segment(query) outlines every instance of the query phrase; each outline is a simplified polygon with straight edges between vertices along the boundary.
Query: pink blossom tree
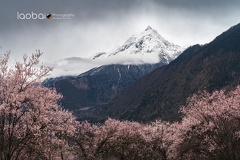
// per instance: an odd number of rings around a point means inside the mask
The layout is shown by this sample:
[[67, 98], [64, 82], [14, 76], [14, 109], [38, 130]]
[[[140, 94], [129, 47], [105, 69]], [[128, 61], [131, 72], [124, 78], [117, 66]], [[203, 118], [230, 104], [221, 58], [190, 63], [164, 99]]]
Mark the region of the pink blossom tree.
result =
[[174, 159], [192, 159], [231, 160], [235, 160], [240, 159], [240, 91], [240, 85], [235, 90], [228, 92], [220, 91], [216, 91], [211, 94], [206, 92], [198, 95], [195, 95], [189, 99], [187, 105], [181, 109], [181, 113], [183, 114], [183, 118], [181, 124], [174, 124], [175, 131], [174, 136], [171, 147], [172, 154]]
[[141, 156], [135, 152], [139, 152], [142, 145], [137, 146], [138, 143], [143, 140], [139, 132], [142, 125], [136, 122], [131, 122], [125, 121], [121, 122], [117, 120], [111, 119], [107, 119], [105, 123], [101, 125], [91, 124], [87, 122], [84, 122], [78, 125], [76, 134], [74, 140], [76, 143], [76, 147], [75, 149], [78, 154], [79, 159], [92, 159], [101, 158], [105, 159], [109, 158], [128, 159], [133, 159], [136, 155]]
[[109, 118], [101, 125], [92, 124], [85, 122], [80, 123], [77, 127], [77, 131], [74, 135], [73, 140], [76, 144], [75, 148], [75, 152], [78, 156], [79, 159], [85, 159], [90, 160], [99, 158], [100, 159], [130, 159], [128, 160], [137, 159], [146, 159], [167, 160], [167, 150], [168, 146], [166, 139], [165, 135], [170, 124], [165, 122], [159, 121], [149, 124], [141, 124], [137, 122], [124, 121], [120, 121]]
[[63, 159], [69, 148], [65, 136], [74, 132], [74, 125], [76, 122], [72, 114], [62, 109], [58, 104], [61, 95], [57, 94], [55, 90], [43, 87], [41, 83], [43, 79], [53, 69], [42, 65], [38, 66], [39, 58], [42, 54], [38, 51], [29, 58], [25, 55], [23, 58], [23, 63], [17, 61], [14, 67], [9, 67], [8, 60], [9, 62], [9, 53], [3, 55], [0, 59], [0, 160], [25, 159], [55, 159], [58, 157]]
[[149, 155], [149, 159], [167, 160], [168, 158], [168, 153], [169, 147], [171, 143], [169, 143], [169, 135], [172, 133], [170, 129], [171, 124], [170, 123], [159, 120], [156, 121], [147, 125], [145, 125], [146, 127], [142, 129], [144, 133], [145, 137], [145, 141], [147, 142], [145, 147], [146, 153], [150, 154]]
[[[144, 125], [137, 122], [124, 121], [120, 121], [112, 119], [108, 119], [102, 127], [102, 130], [111, 133], [111, 137], [103, 147], [102, 152], [103, 150], [102, 154], [105, 158], [109, 158], [126, 159], [132, 160], [130, 159], [143, 159], [143, 157], [147, 157], [149, 155], [144, 153], [146, 153], [146, 145], [145, 136], [143, 130], [145, 126]], [[104, 135], [103, 133], [102, 136]]]

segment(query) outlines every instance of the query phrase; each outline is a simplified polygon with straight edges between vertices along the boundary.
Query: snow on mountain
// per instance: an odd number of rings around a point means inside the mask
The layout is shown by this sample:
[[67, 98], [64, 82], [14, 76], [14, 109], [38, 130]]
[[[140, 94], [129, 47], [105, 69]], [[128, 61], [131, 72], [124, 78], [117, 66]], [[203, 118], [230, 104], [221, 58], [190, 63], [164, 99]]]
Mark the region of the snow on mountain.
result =
[[183, 50], [184, 49], [179, 46], [169, 42], [162, 37], [157, 31], [148, 26], [144, 31], [137, 35], [134, 35], [127, 40], [123, 45], [112, 51], [107, 53], [108, 52], [102, 52], [98, 53], [91, 57], [89, 57], [96, 61], [105, 61], [105, 60], [111, 63], [128, 64], [157, 63], [161, 61], [168, 63], [172, 60], [176, 58]]
[[167, 64], [178, 56], [184, 49], [179, 46], [169, 42], [162, 37], [157, 31], [148, 26], [144, 31], [139, 34], [134, 35], [127, 40], [123, 45], [108, 52], [99, 52], [94, 55], [87, 58], [73, 57], [62, 59], [57, 61], [53, 64], [54, 70], [52, 77], [70, 75], [78, 75], [91, 69], [99, 66], [115, 64], [130, 65], [153, 64], [161, 62], [163, 64]]

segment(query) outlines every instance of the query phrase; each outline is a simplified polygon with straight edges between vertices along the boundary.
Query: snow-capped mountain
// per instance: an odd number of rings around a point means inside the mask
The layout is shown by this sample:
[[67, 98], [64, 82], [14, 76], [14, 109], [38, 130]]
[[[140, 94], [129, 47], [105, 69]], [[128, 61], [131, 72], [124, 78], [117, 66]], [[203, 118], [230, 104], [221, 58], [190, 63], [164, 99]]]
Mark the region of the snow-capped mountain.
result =
[[169, 42], [165, 39], [155, 30], [148, 26], [144, 31], [139, 34], [133, 36], [126, 40], [124, 44], [118, 47], [114, 48], [110, 51], [106, 52], [99, 52], [91, 56], [86, 58], [78, 57], [70, 57], [63, 59], [58, 60], [51, 65], [55, 69], [51, 77], [64, 76], [76, 76], [89, 70], [97, 67], [115, 64], [126, 65], [154, 64], [159, 63], [163, 64], [167, 64], [181, 54], [184, 49], [179, 46]]
[[112, 51], [108, 52], [100, 52], [91, 57], [89, 57], [96, 61], [102, 61], [106, 60], [111, 63], [116, 64], [114, 63], [123, 64], [133, 64], [154, 63], [163, 62], [168, 63], [177, 57], [183, 50], [184, 49], [179, 46], [169, 42], [162, 37], [157, 31], [148, 26], [144, 31], [137, 35], [135, 35], [129, 38], [123, 45]]
[[43, 84], [50, 87], [56, 87], [57, 91], [63, 94], [63, 98], [61, 102], [64, 107], [75, 112], [73, 113], [81, 115], [83, 111], [105, 104], [111, 101], [114, 97], [133, 84], [140, 78], [161, 66], [167, 64], [178, 56], [182, 52], [182, 48], [166, 40], [155, 30], [148, 26], [144, 31], [137, 35], [131, 37], [121, 46], [109, 52], [100, 52], [86, 59], [75, 57], [68, 58], [60, 61], [63, 69], [66, 64], [65, 70], [68, 71], [72, 69], [77, 69], [81, 68], [79, 64], [87, 65], [92, 63], [95, 67], [91, 66], [87, 72], [79, 72], [77, 76], [68, 76], [48, 79]]

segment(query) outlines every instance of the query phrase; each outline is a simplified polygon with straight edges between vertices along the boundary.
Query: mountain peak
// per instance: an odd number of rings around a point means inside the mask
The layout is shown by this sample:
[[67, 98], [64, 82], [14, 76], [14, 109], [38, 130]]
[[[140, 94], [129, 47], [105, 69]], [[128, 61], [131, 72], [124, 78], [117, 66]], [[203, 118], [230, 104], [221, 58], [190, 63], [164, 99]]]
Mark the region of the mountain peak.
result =
[[180, 47], [174, 44], [169, 42], [162, 37], [159, 33], [150, 26], [146, 26], [148, 27], [142, 32], [129, 38], [124, 44], [115, 49], [110, 52], [102, 54], [99, 54], [95, 55], [93, 59], [97, 59], [108, 58], [108, 62], [111, 59], [118, 64], [132, 64], [153, 63], [157, 63], [161, 61], [161, 62], [168, 63], [172, 60], [176, 58], [182, 51], [183, 49]]
[[151, 26], [148, 25], [146, 29], [144, 29], [146, 30], [144, 31], [153, 30]]

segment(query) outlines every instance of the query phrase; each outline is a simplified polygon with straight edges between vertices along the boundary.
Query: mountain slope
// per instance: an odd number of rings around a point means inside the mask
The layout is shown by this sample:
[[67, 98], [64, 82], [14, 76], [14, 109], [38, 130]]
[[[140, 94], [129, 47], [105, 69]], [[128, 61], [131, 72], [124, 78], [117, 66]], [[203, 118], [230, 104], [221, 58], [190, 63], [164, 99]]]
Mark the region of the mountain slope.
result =
[[138, 79], [154, 70], [156, 68], [169, 63], [173, 59], [181, 53], [182, 48], [167, 41], [158, 34], [156, 30], [148, 27], [141, 33], [128, 39], [122, 46], [110, 52], [101, 52], [91, 58], [95, 62], [99, 64], [105, 60], [110, 65], [105, 65], [100, 67], [94, 68], [78, 76], [59, 77], [46, 80], [44, 83], [45, 86], [56, 87], [57, 91], [63, 94], [62, 104], [65, 108], [76, 111], [74, 112], [84, 111], [99, 105], [105, 104], [112, 100], [117, 94], [122, 92], [126, 88], [134, 83]]
[[150, 72], [154, 69], [162, 65], [164, 65], [160, 63], [156, 64], [134, 65], [111, 65], [103, 66], [95, 68], [76, 77], [71, 77], [61, 78], [58, 80], [50, 79], [43, 85], [50, 87], [56, 87], [57, 91], [63, 94], [63, 98], [61, 102], [64, 107], [71, 110], [84, 110], [98, 105], [107, 103], [118, 93], [135, 82], [138, 79], [144, 75]]
[[208, 44], [203, 46], [196, 45], [191, 47], [186, 50], [177, 58], [168, 65], [159, 68], [137, 81], [136, 83], [123, 93], [114, 98], [107, 106], [104, 106], [98, 115], [98, 117], [105, 116], [110, 116], [115, 118], [142, 121], [150, 121], [159, 118], [166, 120], [175, 120], [179, 118], [178, 111], [180, 106], [185, 104], [186, 98], [197, 92], [205, 89], [209, 91], [218, 90], [224, 88], [231, 89], [240, 83], [240, 23], [223, 33], [214, 40]]

